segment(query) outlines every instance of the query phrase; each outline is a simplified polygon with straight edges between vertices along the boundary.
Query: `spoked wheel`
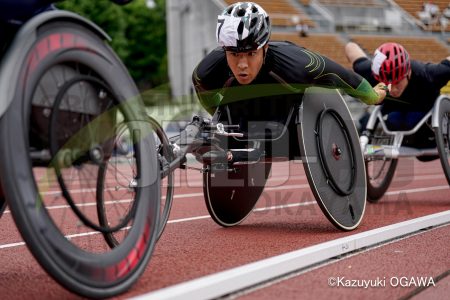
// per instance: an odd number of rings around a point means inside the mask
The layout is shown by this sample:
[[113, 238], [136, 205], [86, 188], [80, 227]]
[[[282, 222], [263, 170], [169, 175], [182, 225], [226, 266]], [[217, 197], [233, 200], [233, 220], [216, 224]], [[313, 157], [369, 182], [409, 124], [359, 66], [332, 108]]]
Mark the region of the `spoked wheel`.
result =
[[218, 224], [224, 227], [231, 227], [239, 224], [250, 214], [261, 195], [264, 189], [271, 168], [271, 164], [257, 163], [258, 164], [242, 165], [235, 167], [235, 172], [222, 171], [213, 173], [209, 172], [204, 173], [203, 178], [203, 187], [205, 202], [208, 210], [213, 220]]
[[[27, 245], [40, 264], [54, 279], [73, 292], [88, 297], [109, 297], [125, 291], [136, 281], [144, 270], [154, 247], [158, 225], [160, 193], [156, 147], [151, 127], [143, 114], [142, 101], [136, 97], [138, 92], [128, 73], [110, 48], [100, 39], [82, 26], [65, 22], [53, 22], [38, 29], [35, 41], [29, 50], [28, 58], [21, 67], [21, 80], [16, 83], [12, 104], [0, 121], [0, 137], [6, 143], [0, 143], [1, 179], [16, 223]], [[122, 189], [109, 191], [112, 199], [109, 204], [116, 212], [108, 218], [108, 226], [103, 225], [96, 214], [97, 188], [102, 166], [109, 161], [117, 161], [116, 176], [104, 176], [103, 180], [123, 183], [123, 178], [118, 174], [126, 174], [128, 188], [125, 194]], [[113, 143], [118, 123], [125, 123], [130, 139], [130, 150], [125, 152], [116, 151]], [[122, 231], [120, 246], [113, 249], [106, 243], [103, 234]]]
[[305, 93], [300, 110], [300, 117], [301, 123], [298, 127], [300, 149], [303, 163], [308, 180], [315, 198], [326, 217], [338, 228], [342, 230], [353, 230], [361, 223], [365, 208], [366, 188], [364, 162], [358, 140], [357, 132], [345, 102], [339, 92], [317, 88], [309, 88]]
[[[136, 169], [133, 150], [131, 132], [126, 124], [120, 123], [112, 136], [111, 155], [100, 164], [97, 185], [97, 211], [100, 224], [111, 229], [118, 226], [113, 221], [129, 218], [133, 211], [135, 206], [133, 201], [139, 188], [135, 185]], [[167, 223], [169, 216], [173, 198], [174, 186], [173, 182], [175, 177], [171, 171], [165, 178], [161, 178], [161, 201], [160, 210], [161, 216], [157, 234], [158, 240], [161, 235]], [[158, 160], [162, 168], [162, 164], [167, 164], [171, 162], [173, 158], [170, 147], [170, 143], [161, 126], [154, 119], [149, 119], [150, 124], [154, 130], [157, 143]], [[111, 248], [118, 246], [125, 237], [128, 232], [123, 230], [110, 230], [103, 233], [106, 241]], [[120, 154], [124, 157], [119, 159]]]
[[[398, 159], [371, 157], [365, 158], [367, 185], [367, 197], [368, 201], [375, 203], [383, 196], [389, 187], [393, 179], [396, 168], [398, 163]], [[376, 128], [373, 131], [368, 143], [373, 148], [369, 151], [377, 151], [377, 149], [384, 145], [388, 146], [393, 144], [393, 136], [385, 135], [381, 125], [377, 122]]]
[[450, 121], [450, 98], [441, 98], [441, 101], [436, 102], [434, 110], [435, 110], [439, 113], [438, 117], [439, 121], [439, 126], [434, 128], [435, 131], [436, 141], [442, 167], [446, 177], [448, 183], [450, 184]]

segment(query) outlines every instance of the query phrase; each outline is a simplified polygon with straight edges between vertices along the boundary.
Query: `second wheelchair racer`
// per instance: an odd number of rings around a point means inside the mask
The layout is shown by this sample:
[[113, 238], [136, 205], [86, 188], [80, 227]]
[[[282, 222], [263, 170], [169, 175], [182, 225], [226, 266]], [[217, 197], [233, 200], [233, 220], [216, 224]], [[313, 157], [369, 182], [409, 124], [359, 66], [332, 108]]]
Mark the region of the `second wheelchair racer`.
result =
[[[433, 106], [442, 89], [450, 79], [450, 56], [436, 64], [411, 60], [408, 52], [401, 44], [389, 42], [381, 45], [375, 50], [374, 56], [371, 60], [355, 42], [349, 42], [345, 48], [345, 53], [355, 72], [367, 79], [372, 84], [383, 83], [388, 86], [389, 91], [386, 100], [393, 100], [383, 102], [382, 113], [388, 116], [386, 123], [391, 130], [408, 130], [413, 128]], [[423, 126], [415, 136], [414, 140], [404, 141], [412, 146], [423, 148], [435, 147], [434, 134], [430, 128]]]

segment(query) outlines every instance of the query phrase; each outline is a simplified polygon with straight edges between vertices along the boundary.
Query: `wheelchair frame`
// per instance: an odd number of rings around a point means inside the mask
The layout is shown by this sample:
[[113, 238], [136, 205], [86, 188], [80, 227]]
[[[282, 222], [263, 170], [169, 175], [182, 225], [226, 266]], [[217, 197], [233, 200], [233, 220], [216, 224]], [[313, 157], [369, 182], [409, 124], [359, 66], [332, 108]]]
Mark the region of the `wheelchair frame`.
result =
[[[321, 209], [333, 225], [342, 230], [351, 230], [356, 228], [360, 222], [365, 209], [366, 185], [364, 174], [363, 159], [357, 140], [357, 133], [349, 111], [342, 96], [338, 91], [315, 88], [309, 88], [298, 108], [292, 107], [287, 111], [286, 122], [279, 134], [272, 139], [264, 139], [258, 138], [242, 139], [244, 133], [232, 132], [226, 132], [225, 129], [235, 129], [240, 127], [235, 124], [224, 125], [217, 120], [217, 111], [212, 120], [206, 120], [196, 116], [181, 134], [177, 141], [172, 141], [172, 147], [176, 158], [170, 163], [165, 165], [162, 171], [163, 176], [183, 166], [186, 154], [195, 152], [201, 147], [225, 150], [213, 142], [216, 135], [230, 137], [239, 142], [268, 143], [280, 140], [286, 132], [291, 120], [295, 121], [300, 154], [308, 180], [314, 195]], [[254, 187], [259, 184], [263, 188], [268, 175], [267, 170], [274, 161], [283, 161], [291, 159], [289, 153], [287, 157], [261, 155], [260, 159], [236, 162], [232, 164], [225, 162], [208, 164], [204, 163], [202, 171], [204, 175], [204, 193], [207, 207], [214, 221], [220, 225], [226, 227], [237, 225], [245, 219], [254, 207], [263, 189], [250, 193], [246, 192], [251, 186], [246, 186], [248, 178]], [[245, 195], [239, 195], [237, 186], [230, 185], [227, 189], [222, 189], [216, 193], [218, 200], [211, 200], [214, 193], [210, 191], [212, 173], [224, 173], [232, 174], [239, 173], [240, 169], [245, 176], [241, 177], [232, 175], [233, 179], [242, 179], [246, 188], [240, 192]], [[340, 142], [333, 140], [337, 137], [326, 132], [327, 138], [323, 139], [324, 147], [320, 142], [320, 129], [312, 129], [317, 126], [321, 128], [324, 121], [334, 123], [335, 134], [341, 127], [345, 132]], [[345, 159], [340, 162], [341, 154], [331, 155], [332, 160], [327, 159], [329, 151], [335, 150], [336, 144], [341, 144], [344, 150]], [[352, 168], [349, 181], [336, 180], [342, 168]], [[235, 204], [245, 202], [245, 212], [232, 217], [234, 210], [239, 211], [243, 209]], [[232, 122], [229, 111], [225, 105], [225, 121]], [[222, 214], [226, 220], [221, 219], [217, 210], [223, 210], [227, 212]], [[348, 159], [352, 160], [350, 165], [341, 164]], [[255, 169], [253, 175], [247, 173], [251, 168]], [[222, 176], [221, 181], [226, 183], [227, 177]], [[226, 202], [233, 203], [228, 207], [223, 207]], [[265, 178], [255, 176], [266, 173]], [[350, 184], [349, 189], [341, 186]], [[268, 165], [266, 170], [260, 165]], [[325, 150], [319, 152], [315, 147]], [[341, 163], [340, 167], [333, 165]], [[335, 205], [340, 202], [343, 206]]]
[[[384, 194], [388, 188], [393, 178], [398, 159], [406, 157], [431, 158], [438, 156], [441, 162], [445, 176], [450, 185], [450, 167], [448, 159], [449, 153], [449, 128], [448, 115], [450, 112], [450, 96], [445, 94], [439, 96], [436, 100], [431, 110], [426, 113], [424, 117], [410, 130], [402, 131], [389, 130], [381, 112], [381, 106], [376, 107], [372, 112], [366, 125], [366, 129], [360, 137], [360, 145], [363, 152], [366, 164], [366, 173], [368, 184], [368, 200], [372, 202], [377, 202]], [[404, 137], [416, 134], [422, 126], [427, 124], [434, 132], [437, 146], [433, 148], [427, 148], [421, 149], [402, 145]], [[377, 139], [375, 131], [377, 125], [381, 126], [383, 136], [392, 137], [392, 143], [388, 145], [384, 144], [372, 143], [372, 141]], [[383, 163], [378, 172], [374, 172], [375, 175], [369, 173], [368, 163], [382, 161]], [[381, 179], [378, 185], [373, 181], [377, 179]], [[385, 175], [380, 176], [385, 168]]]

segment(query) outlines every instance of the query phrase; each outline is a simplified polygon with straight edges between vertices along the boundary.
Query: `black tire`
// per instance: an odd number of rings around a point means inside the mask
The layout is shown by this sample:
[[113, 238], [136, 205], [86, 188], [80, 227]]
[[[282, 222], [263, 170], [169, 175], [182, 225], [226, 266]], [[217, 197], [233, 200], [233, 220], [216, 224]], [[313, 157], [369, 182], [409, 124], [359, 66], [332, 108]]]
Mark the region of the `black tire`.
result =
[[[375, 203], [379, 201], [387, 191], [393, 179], [398, 162], [398, 159], [387, 159], [385, 160], [366, 161], [367, 189], [367, 197], [369, 202]], [[378, 164], [378, 167], [370, 166], [373, 164]], [[377, 169], [373, 171], [370, 170], [373, 168]]]
[[255, 206], [263, 191], [271, 168], [271, 164], [257, 163], [258, 164], [242, 165], [235, 167], [236, 171], [232, 172], [222, 171], [213, 173], [209, 172], [204, 173], [203, 178], [203, 188], [205, 203], [212, 219], [221, 226], [226, 227], [231, 227], [240, 224], [248, 216]]
[[[128, 205], [121, 200], [130, 192], [128, 186], [121, 184], [119, 180], [112, 183], [114, 187], [106, 180], [111, 172], [115, 174], [119, 173], [120, 178], [126, 175], [122, 172], [117, 172], [116, 161], [108, 159], [100, 165], [97, 183], [97, 212], [100, 226], [111, 227], [117, 226], [110, 221], [118, 212], [122, 212], [122, 215], [128, 216], [133, 210], [133, 202]], [[159, 227], [157, 233], [157, 238], [160, 238], [164, 230], [168, 220], [173, 200], [174, 190], [174, 175], [171, 171], [165, 178], [161, 178], [161, 197], [160, 214], [161, 212]], [[149, 117], [149, 122], [154, 130], [157, 141], [158, 156], [160, 163], [170, 163], [174, 157], [171, 154], [170, 142], [160, 125], [154, 120]], [[113, 142], [113, 152], [126, 152], [126, 156], [130, 155], [129, 150], [132, 146], [126, 124], [119, 124]], [[117, 247], [126, 235], [126, 231], [103, 232], [106, 241], [111, 248]], [[124, 192], [115, 196], [109, 192], [113, 189], [116, 191], [122, 190]], [[133, 192], [135, 194], [139, 191], [135, 188]], [[111, 199], [118, 195], [118, 199]], [[115, 202], [115, 204], [111, 205], [111, 202]], [[106, 205], [107, 201], [109, 205]]]
[[442, 167], [448, 183], [450, 184], [450, 164], [449, 160], [450, 150], [450, 124], [449, 120], [450, 114], [450, 99], [446, 98], [439, 102], [438, 112], [439, 110], [439, 127], [434, 128], [435, 132], [436, 142]]
[[[15, 221], [22, 236], [30, 250], [42, 267], [57, 281], [72, 292], [91, 298], [111, 297], [128, 290], [143, 272], [151, 256], [155, 244], [159, 212], [159, 183], [157, 157], [150, 127], [145, 120], [141, 98], [136, 97], [138, 91], [126, 70], [114, 53], [102, 40], [82, 26], [67, 22], [53, 22], [38, 28], [35, 42], [29, 50], [28, 58], [20, 67], [22, 80], [16, 83], [12, 104], [0, 121], [0, 136], [4, 143], [0, 143], [0, 177]], [[101, 163], [89, 156], [91, 145], [97, 143], [102, 147], [107, 143], [108, 135], [114, 127], [118, 115], [125, 120], [135, 134], [134, 146], [139, 190], [132, 219], [127, 224], [127, 234], [120, 246], [111, 250], [104, 240], [103, 235], [87, 226], [66, 203], [67, 198], [60, 195], [65, 193], [55, 180], [55, 169], [63, 173], [71, 169], [96, 170]], [[49, 116], [53, 113], [52, 99], [66, 82], [77, 76], [93, 78], [98, 84], [91, 84], [90, 79], [74, 88], [79, 92], [78, 104], [83, 104], [77, 108], [71, 107], [69, 99], [61, 110], [66, 110], [66, 119], [60, 111], [61, 124], [51, 125], [69, 128], [70, 137], [56, 135], [59, 151], [73, 150], [71, 158], [62, 165], [59, 159], [51, 161], [48, 154], [50, 150]], [[71, 196], [79, 210], [90, 221], [99, 225], [95, 212], [88, 212], [89, 203], [83, 203], [88, 196], [95, 196], [97, 171], [82, 173], [89, 174], [87, 190], [80, 181], [79, 191], [87, 194], [82, 197], [75, 197], [75, 191], [70, 189], [67, 177], [63, 178], [67, 194]], [[111, 92], [106, 99], [108, 105], [101, 104], [98, 86], [103, 86]], [[70, 125], [71, 117], [86, 119], [93, 122], [74, 122]], [[96, 98], [84, 93], [89, 89], [97, 91]], [[97, 105], [97, 110], [92, 112], [85, 105]], [[77, 140], [84, 141], [81, 146], [73, 142]], [[52, 209], [51, 204], [57, 204], [59, 209]], [[74, 150], [79, 152], [76, 156]]]
[[7, 203], [5, 198], [4, 195], [2, 187], [0, 185], [0, 219], [3, 214], [7, 206]]
[[[369, 202], [376, 203], [381, 199], [388, 189], [393, 179], [398, 162], [398, 159], [391, 159], [387, 158], [377, 159], [370, 159], [366, 158], [365, 160], [367, 184], [367, 198]], [[369, 144], [374, 145], [390, 145], [394, 142], [392, 136], [385, 135], [380, 124], [378, 122], [369, 139]]]

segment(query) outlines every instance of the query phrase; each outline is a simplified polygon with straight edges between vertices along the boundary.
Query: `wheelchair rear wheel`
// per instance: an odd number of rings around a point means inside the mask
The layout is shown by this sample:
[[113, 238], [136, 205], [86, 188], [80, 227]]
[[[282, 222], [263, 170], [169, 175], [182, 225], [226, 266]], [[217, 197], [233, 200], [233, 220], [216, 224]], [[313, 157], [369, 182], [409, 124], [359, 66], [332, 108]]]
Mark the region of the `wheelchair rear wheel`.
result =
[[353, 230], [361, 223], [364, 214], [366, 202], [366, 185], [364, 165], [364, 161], [359, 144], [358, 135], [349, 110], [341, 94], [337, 91], [314, 87], [306, 90], [299, 112], [298, 137], [302, 160], [306, 175], [312, 191], [319, 206], [324, 214], [335, 227], [342, 230]]
[[444, 98], [438, 103], [439, 107], [435, 108], [439, 113], [438, 120], [439, 118], [439, 126], [435, 128], [434, 127], [436, 140], [437, 147], [439, 154], [442, 167], [448, 183], [450, 184], [450, 121], [450, 99]]
[[255, 206], [263, 191], [271, 168], [271, 164], [259, 163], [255, 164], [241, 165], [235, 167], [235, 172], [221, 171], [212, 173], [208, 172], [204, 173], [203, 178], [203, 187], [205, 202], [208, 210], [213, 220], [222, 227], [231, 227], [239, 224], [248, 216]]
[[[159, 170], [151, 126], [145, 120], [142, 101], [137, 97], [138, 91], [123, 65], [110, 48], [94, 34], [82, 26], [72, 23], [59, 21], [49, 23], [36, 30], [36, 40], [28, 51], [28, 58], [21, 66], [20, 80], [14, 86], [14, 98], [8, 110], [0, 121], [0, 136], [4, 143], [0, 143], [1, 180], [15, 221], [28, 247], [39, 263], [56, 281], [75, 293], [92, 298], [109, 297], [125, 291], [137, 280], [146, 267], [153, 250], [158, 228], [159, 206]], [[121, 180], [120, 174], [127, 174], [129, 188], [135, 190], [120, 201], [131, 204], [123, 209], [118, 203], [111, 203], [117, 210], [107, 227], [99, 221], [95, 210], [99, 169], [106, 161], [116, 160], [115, 173], [106, 179], [111, 182]], [[132, 151], [124, 153], [114, 152], [113, 142], [118, 122], [125, 122], [130, 133]], [[106, 244], [102, 234], [119, 231], [125, 231], [119, 246], [112, 249]], [[110, 193], [121, 193], [112, 189]]]

